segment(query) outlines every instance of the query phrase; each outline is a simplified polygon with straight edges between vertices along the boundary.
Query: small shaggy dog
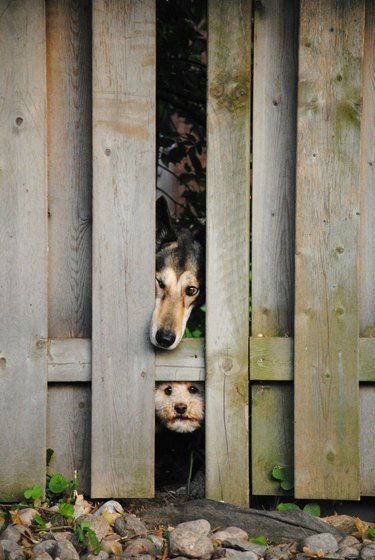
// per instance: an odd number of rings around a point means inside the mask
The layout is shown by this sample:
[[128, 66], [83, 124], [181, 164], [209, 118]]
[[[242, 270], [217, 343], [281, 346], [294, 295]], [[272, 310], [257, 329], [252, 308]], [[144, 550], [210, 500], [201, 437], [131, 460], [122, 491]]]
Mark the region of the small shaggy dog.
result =
[[160, 431], [164, 427], [172, 431], [180, 433], [191, 433], [202, 426], [204, 418], [204, 384], [201, 382], [160, 382], [156, 384], [155, 397], [156, 431]]
[[[188, 485], [185, 489], [186, 493], [196, 497], [204, 497], [204, 447], [205, 443], [203, 426], [204, 420], [204, 382], [159, 382], [156, 384], [155, 399], [156, 425], [156, 437], [155, 476], [156, 488], [160, 491], [175, 491], [188, 481]], [[194, 481], [203, 479], [203, 483], [197, 485]], [[193, 486], [197, 486], [199, 490], [193, 490]]]

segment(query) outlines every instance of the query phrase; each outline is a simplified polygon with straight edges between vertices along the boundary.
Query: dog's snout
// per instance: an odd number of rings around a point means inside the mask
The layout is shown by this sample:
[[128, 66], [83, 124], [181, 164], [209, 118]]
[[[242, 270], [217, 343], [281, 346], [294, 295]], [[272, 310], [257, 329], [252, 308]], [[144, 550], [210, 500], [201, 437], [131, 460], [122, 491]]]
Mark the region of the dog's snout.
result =
[[168, 348], [173, 345], [176, 339], [176, 335], [172, 332], [168, 330], [160, 329], [156, 332], [155, 338], [156, 340], [159, 345], [160, 346], [164, 348]]
[[186, 411], [187, 409], [187, 405], [183, 403], [177, 403], [174, 407], [175, 411], [179, 414], [183, 415]]

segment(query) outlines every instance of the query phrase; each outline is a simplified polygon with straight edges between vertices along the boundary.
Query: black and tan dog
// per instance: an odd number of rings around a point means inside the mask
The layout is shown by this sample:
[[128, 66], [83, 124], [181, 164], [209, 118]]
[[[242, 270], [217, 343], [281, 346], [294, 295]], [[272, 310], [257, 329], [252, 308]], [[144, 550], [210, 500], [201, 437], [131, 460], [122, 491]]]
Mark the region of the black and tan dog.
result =
[[204, 247], [201, 241], [197, 239], [191, 231], [187, 229], [176, 231], [171, 222], [166, 199], [161, 197], [157, 201], [156, 210], [156, 291], [155, 306], [151, 322], [150, 337], [152, 344], [157, 347], [169, 350], [176, 348], [183, 336], [187, 321], [194, 306], [200, 305], [204, 299]]

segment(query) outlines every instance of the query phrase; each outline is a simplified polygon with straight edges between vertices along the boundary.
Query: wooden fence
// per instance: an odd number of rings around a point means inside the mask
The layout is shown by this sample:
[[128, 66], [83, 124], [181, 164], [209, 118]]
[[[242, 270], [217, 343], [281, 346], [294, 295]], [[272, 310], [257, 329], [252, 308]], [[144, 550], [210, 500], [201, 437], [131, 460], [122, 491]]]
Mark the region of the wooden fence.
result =
[[[185, 340], [176, 351], [154, 354], [147, 337], [154, 296], [155, 110], [155, 0], [0, 0], [0, 309], [0, 500], [18, 500], [26, 487], [45, 481], [45, 449], [55, 449], [54, 469], [71, 477], [76, 468], [86, 493], [94, 497], [149, 497], [153, 495], [154, 423], [153, 392], [155, 379], [206, 380], [206, 494], [211, 498], [248, 506], [250, 494], [279, 494], [281, 489], [270, 473], [275, 464], [294, 467], [296, 498], [356, 499], [375, 495], [375, 386], [375, 235], [375, 4], [370, 0], [261, 0], [209, 0], [208, 141], [207, 196], [207, 316], [205, 349], [201, 340]], [[250, 183], [252, 187], [251, 270], [251, 329], [249, 333]]]

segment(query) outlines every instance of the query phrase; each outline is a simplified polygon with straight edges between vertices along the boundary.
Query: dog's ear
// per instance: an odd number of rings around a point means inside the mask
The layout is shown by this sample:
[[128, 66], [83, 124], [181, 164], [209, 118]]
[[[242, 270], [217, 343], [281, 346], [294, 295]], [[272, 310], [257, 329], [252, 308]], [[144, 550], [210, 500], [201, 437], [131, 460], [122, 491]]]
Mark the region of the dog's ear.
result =
[[167, 200], [162, 196], [157, 199], [156, 204], [156, 249], [158, 250], [162, 244], [175, 241], [177, 240], [177, 235], [175, 230], [172, 225]]

